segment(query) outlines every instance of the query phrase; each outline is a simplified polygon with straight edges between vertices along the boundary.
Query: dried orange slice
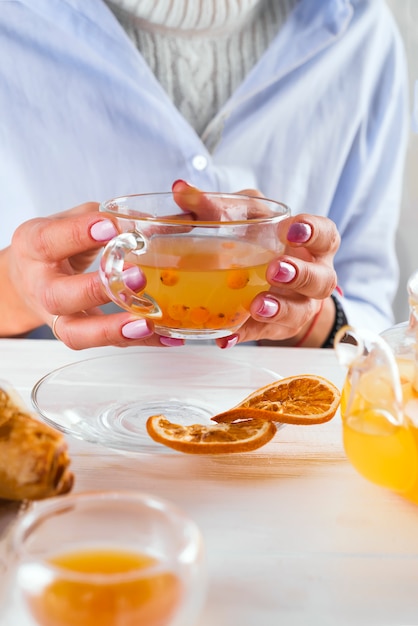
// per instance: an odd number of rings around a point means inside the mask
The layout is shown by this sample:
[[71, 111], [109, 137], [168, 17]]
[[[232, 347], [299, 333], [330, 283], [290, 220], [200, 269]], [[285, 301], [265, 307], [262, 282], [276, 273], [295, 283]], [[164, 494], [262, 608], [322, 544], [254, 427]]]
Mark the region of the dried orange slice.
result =
[[164, 415], [155, 415], [148, 418], [146, 425], [148, 434], [156, 441], [169, 447], [182, 452], [194, 454], [219, 454], [237, 452], [245, 452], [257, 449], [270, 441], [277, 431], [276, 425], [272, 421], [248, 419], [232, 424], [226, 423], [205, 425], [201, 424], [181, 425], [170, 422]]
[[317, 424], [329, 421], [335, 414], [340, 402], [340, 391], [335, 385], [325, 378], [315, 375], [301, 375], [284, 378], [261, 388], [249, 395], [237, 406], [212, 418], [217, 423], [232, 423], [245, 419], [254, 419], [269, 420], [291, 424]]

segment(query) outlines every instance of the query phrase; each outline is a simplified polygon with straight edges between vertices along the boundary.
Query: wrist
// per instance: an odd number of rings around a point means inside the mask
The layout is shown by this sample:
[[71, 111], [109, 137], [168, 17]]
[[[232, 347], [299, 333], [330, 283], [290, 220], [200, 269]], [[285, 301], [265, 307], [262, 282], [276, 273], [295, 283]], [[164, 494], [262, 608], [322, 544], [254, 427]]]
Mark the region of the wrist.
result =
[[258, 345], [292, 347], [322, 347], [324, 342], [326, 341], [333, 327], [335, 319], [335, 306], [333, 301], [330, 297], [320, 301], [320, 307], [314, 317], [309, 320], [299, 332], [295, 335], [286, 339], [278, 340], [272, 340], [266, 339], [258, 340]]
[[334, 322], [326, 338], [320, 347], [325, 348], [334, 348], [334, 340], [337, 333], [342, 327], [348, 324], [348, 321], [346, 316], [342, 305], [338, 297], [333, 294], [330, 298], [331, 298], [335, 309]]
[[315, 315], [293, 339], [292, 345], [295, 347], [321, 347], [329, 335], [333, 326], [335, 318], [335, 307], [332, 298], [330, 297], [321, 301], [319, 310]]
[[37, 320], [32, 311], [27, 307], [10, 274], [9, 257], [9, 247], [0, 251], [0, 274], [2, 285], [2, 290], [3, 296], [0, 300], [0, 337], [19, 337], [32, 330], [44, 322]]

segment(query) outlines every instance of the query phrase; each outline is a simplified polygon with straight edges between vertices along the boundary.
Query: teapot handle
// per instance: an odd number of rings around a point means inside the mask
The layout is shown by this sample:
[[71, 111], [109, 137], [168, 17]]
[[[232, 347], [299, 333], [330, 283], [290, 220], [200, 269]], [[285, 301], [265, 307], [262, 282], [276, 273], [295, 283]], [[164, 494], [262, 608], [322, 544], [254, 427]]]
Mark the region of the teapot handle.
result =
[[388, 393], [377, 397], [375, 408], [382, 410], [390, 421], [395, 425], [400, 425], [404, 423], [402, 386], [401, 385], [399, 370], [394, 354], [385, 340], [378, 335], [366, 329], [357, 329], [350, 326], [344, 326], [337, 333], [334, 342], [334, 346], [339, 363], [348, 369], [348, 377], [350, 381], [350, 390], [349, 395], [346, 399], [346, 411], [348, 415], [363, 376], [374, 369], [379, 372], [379, 383], [383, 385]]

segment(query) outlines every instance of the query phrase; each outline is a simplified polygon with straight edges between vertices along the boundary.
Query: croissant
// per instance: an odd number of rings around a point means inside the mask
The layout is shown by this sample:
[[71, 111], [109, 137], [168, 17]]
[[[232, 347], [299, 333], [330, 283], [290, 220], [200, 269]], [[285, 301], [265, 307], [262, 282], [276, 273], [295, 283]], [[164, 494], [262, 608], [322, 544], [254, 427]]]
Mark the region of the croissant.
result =
[[72, 489], [74, 478], [69, 468], [70, 461], [67, 444], [63, 436], [52, 428], [32, 417], [22, 404], [13, 397], [13, 393], [7, 391], [0, 386], [0, 498], [10, 500], [36, 500], [67, 493]]

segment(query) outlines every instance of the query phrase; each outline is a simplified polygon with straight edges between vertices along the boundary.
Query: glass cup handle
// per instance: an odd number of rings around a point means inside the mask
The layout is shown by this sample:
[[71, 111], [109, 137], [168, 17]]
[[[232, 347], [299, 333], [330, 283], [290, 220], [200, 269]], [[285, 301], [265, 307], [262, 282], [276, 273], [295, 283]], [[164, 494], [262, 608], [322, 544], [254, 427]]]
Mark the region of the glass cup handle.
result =
[[120, 234], [107, 243], [103, 251], [99, 271], [100, 277], [107, 293], [111, 300], [124, 309], [135, 314], [144, 315], [151, 317], [157, 317], [162, 314], [158, 305], [152, 297], [145, 293], [138, 294], [127, 286], [123, 280], [122, 276], [125, 265], [125, 261], [127, 254], [132, 253], [136, 255], [142, 255], [147, 249], [147, 239], [140, 233], [129, 232]]

